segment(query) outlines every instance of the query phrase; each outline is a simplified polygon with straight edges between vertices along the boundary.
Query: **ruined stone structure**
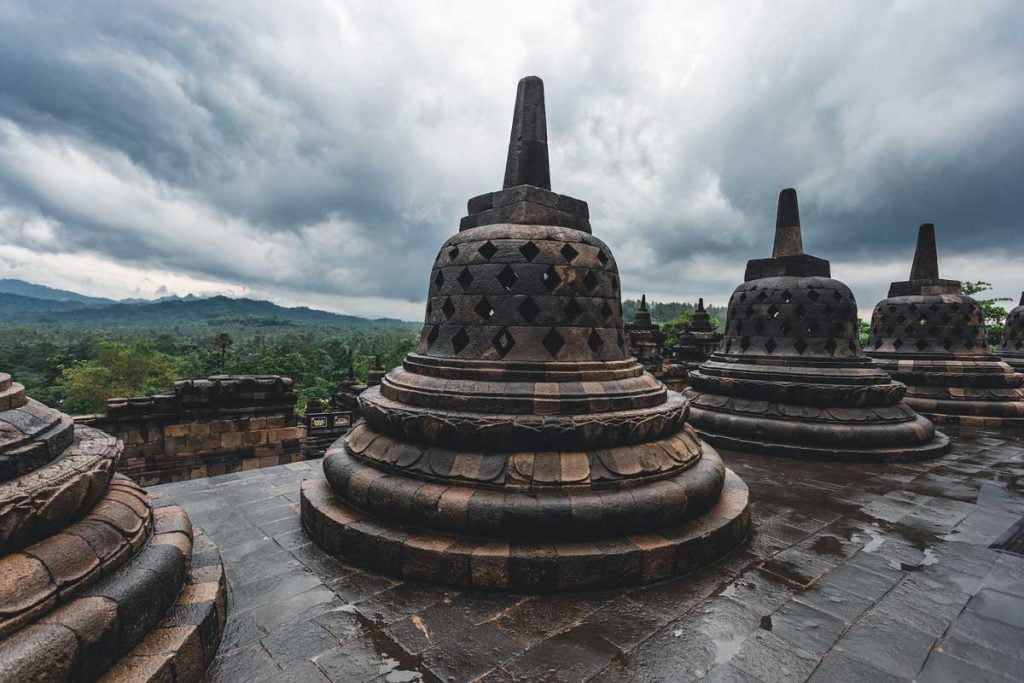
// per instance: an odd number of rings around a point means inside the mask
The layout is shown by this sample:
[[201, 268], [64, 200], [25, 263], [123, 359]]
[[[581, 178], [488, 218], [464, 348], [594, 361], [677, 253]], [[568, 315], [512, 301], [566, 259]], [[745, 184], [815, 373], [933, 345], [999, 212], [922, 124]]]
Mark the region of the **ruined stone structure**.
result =
[[641, 301], [633, 322], [624, 325], [627, 336], [628, 353], [636, 357], [644, 367], [646, 371], [656, 375], [662, 370], [663, 348], [664, 335], [659, 326], [652, 323], [651, 315], [646, 304], [646, 296], [642, 295]]
[[1003, 337], [999, 353], [1002, 359], [1017, 371], [1024, 373], [1024, 293], [1022, 293], [1019, 305], [1009, 313], [1005, 322]]
[[709, 358], [712, 352], [717, 348], [723, 337], [722, 333], [716, 331], [704, 306], [703, 300], [701, 297], [690, 321], [680, 333], [676, 344], [669, 349], [662, 364], [662, 371], [657, 377], [671, 389], [681, 390], [689, 384], [689, 372], [696, 369]]
[[530, 592], [639, 584], [686, 572], [726, 554], [745, 537], [750, 522], [747, 487], [687, 425], [688, 403], [654, 379], [626, 352], [618, 271], [609, 247], [591, 234], [587, 203], [550, 191], [542, 81], [532, 76], [519, 82], [504, 189], [471, 199], [459, 233], [443, 243], [430, 276], [426, 317], [418, 347], [377, 386], [360, 396], [365, 419], [331, 449], [324, 460], [325, 479], [302, 482], [302, 521], [308, 533], [323, 548], [354, 563], [394, 575], [489, 589]]
[[704, 438], [718, 447], [738, 451], [842, 461], [874, 461], [911, 460], [935, 457], [949, 449], [948, 439], [902, 400], [906, 389], [864, 355], [859, 344], [856, 301], [848, 286], [830, 277], [830, 262], [803, 253], [796, 190], [786, 189], [780, 195], [773, 257], [748, 261], [744, 283], [737, 287], [729, 301], [726, 329], [720, 348], [690, 376], [692, 386], [683, 393], [691, 402], [691, 421]]
[[965, 423], [994, 426], [1024, 423], [1024, 376], [989, 350], [982, 311], [977, 302], [963, 293], [960, 281], [939, 279], [934, 225], [924, 224], [920, 228], [909, 281], [891, 283], [887, 298], [877, 303], [872, 316], [868, 353], [878, 365], [907, 386], [907, 403], [937, 423]]
[[225, 619], [225, 580], [218, 552], [211, 542], [192, 526], [180, 506], [153, 507], [147, 493], [132, 481], [115, 473], [122, 450], [122, 442], [96, 429], [74, 423], [71, 418], [26, 397], [22, 386], [0, 373], [0, 681], [90, 681], [105, 673], [111, 681], [198, 681], [216, 651]]
[[297, 397], [290, 378], [275, 376], [216, 376], [208, 378], [177, 381], [172, 392], [143, 397], [110, 399], [106, 414], [78, 417], [79, 422], [113, 434], [125, 444], [119, 471], [144, 485], [196, 478], [297, 461], [307, 456], [303, 449], [306, 430], [298, 421], [294, 410]]

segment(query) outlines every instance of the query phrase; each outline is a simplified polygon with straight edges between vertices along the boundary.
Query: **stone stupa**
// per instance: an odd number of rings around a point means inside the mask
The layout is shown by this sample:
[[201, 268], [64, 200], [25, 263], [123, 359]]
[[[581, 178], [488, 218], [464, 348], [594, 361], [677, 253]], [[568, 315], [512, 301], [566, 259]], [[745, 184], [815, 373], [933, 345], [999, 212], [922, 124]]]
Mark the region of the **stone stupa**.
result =
[[646, 371], [656, 374], [661, 371], [664, 334], [660, 327], [652, 322], [652, 318], [646, 303], [646, 297], [644, 293], [637, 309], [632, 323], [625, 323], [624, 327], [627, 337], [627, 349], [644, 367]]
[[906, 389], [862, 353], [858, 337], [857, 304], [848, 286], [830, 277], [830, 262], [804, 253], [796, 192], [789, 188], [780, 193], [773, 257], [748, 261], [744, 281], [733, 293], [728, 306], [726, 329], [719, 349], [690, 376], [691, 386], [683, 392], [691, 402], [691, 422], [705, 439], [720, 449], [834, 461], [895, 461], [934, 458], [949, 449], [949, 440], [902, 400]]
[[24, 388], [0, 372], [0, 681], [78, 681], [99, 678], [130, 681], [198, 681], [216, 652], [225, 620], [225, 580], [218, 552], [209, 539], [192, 528], [185, 510], [175, 506], [154, 507], [144, 489], [115, 472], [124, 445], [100, 430], [74, 424], [70, 417], [26, 397]]
[[936, 422], [950, 424], [960, 423], [995, 426], [1024, 423], [1024, 376], [989, 350], [982, 310], [976, 301], [963, 293], [961, 282], [939, 278], [934, 226], [925, 223], [920, 229], [909, 281], [891, 283], [887, 298], [877, 303], [872, 316], [868, 353], [878, 365], [908, 387], [906, 402]]
[[1021, 294], [1019, 305], [1009, 312], [1005, 322], [1003, 337], [1000, 347], [999, 354], [1001, 358], [1018, 372], [1024, 373], [1024, 293]]
[[687, 572], [722, 557], [746, 537], [750, 521], [747, 487], [687, 425], [688, 403], [654, 379], [625, 350], [618, 269], [609, 247], [591, 234], [587, 203], [550, 191], [543, 85], [535, 76], [519, 82], [503, 190], [470, 199], [460, 232], [443, 243], [430, 275], [426, 316], [418, 348], [361, 397], [365, 419], [331, 448], [324, 460], [325, 479], [302, 482], [303, 527], [322, 548], [353, 563], [397, 576], [497, 590], [539, 592], [640, 584]]

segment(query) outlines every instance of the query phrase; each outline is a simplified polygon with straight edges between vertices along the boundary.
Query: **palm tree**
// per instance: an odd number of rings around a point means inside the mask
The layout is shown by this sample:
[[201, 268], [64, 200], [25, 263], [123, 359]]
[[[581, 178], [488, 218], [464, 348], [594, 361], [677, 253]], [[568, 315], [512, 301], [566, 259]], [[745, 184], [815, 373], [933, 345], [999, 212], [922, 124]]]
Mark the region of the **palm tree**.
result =
[[213, 341], [213, 345], [220, 350], [220, 368], [223, 372], [225, 362], [226, 354], [229, 347], [233, 345], [233, 340], [229, 334], [223, 332], [217, 335], [216, 335]]

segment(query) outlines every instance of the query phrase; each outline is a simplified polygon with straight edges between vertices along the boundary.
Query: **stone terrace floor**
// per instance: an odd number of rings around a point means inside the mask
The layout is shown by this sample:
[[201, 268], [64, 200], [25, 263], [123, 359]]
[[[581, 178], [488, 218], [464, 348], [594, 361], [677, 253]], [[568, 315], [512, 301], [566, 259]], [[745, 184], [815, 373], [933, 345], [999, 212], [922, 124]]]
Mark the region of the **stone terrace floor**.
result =
[[936, 462], [902, 465], [837, 465], [723, 454], [751, 488], [755, 529], [745, 546], [703, 572], [631, 590], [536, 597], [470, 593], [396, 581], [350, 568], [319, 551], [300, 530], [298, 507], [300, 479], [321, 476], [319, 460], [152, 487], [159, 503], [180, 503], [220, 546], [229, 580], [229, 618], [218, 657], [207, 674], [210, 681], [346, 681], [483, 680], [846, 681], [1020, 681], [1024, 665], [1024, 558], [990, 549], [989, 545], [1024, 515], [1024, 432], [950, 430], [954, 451]]

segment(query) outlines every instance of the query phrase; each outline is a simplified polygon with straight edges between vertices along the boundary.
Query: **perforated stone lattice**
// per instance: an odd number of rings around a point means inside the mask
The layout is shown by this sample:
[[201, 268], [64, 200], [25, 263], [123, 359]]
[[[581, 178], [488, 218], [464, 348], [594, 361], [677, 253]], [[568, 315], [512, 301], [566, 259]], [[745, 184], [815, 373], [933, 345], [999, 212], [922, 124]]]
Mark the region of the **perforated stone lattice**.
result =
[[533, 360], [590, 358], [604, 360], [623, 357], [626, 351], [620, 336], [622, 317], [619, 281], [614, 261], [602, 245], [553, 239], [516, 239], [494, 237], [445, 246], [439, 253], [431, 277], [425, 324], [417, 352], [440, 356], [504, 358], [514, 351], [516, 357]]
[[734, 291], [729, 304], [727, 329], [722, 342], [725, 353], [754, 355], [852, 357], [860, 353], [857, 325], [856, 301], [847, 286], [837, 281], [822, 277], [788, 278], [754, 280], [743, 284]]
[[933, 296], [907, 296], [886, 299], [879, 303], [873, 311], [868, 347], [872, 352], [925, 353], [981, 353], [987, 350], [982, 312], [977, 303], [965, 297], [950, 296], [940, 300]]
[[1008, 316], [1005, 323], [1003, 340], [1000, 347], [1000, 352], [1004, 354], [1012, 354], [1019, 355], [1024, 354], [1024, 306], [1018, 306], [1011, 311]]

